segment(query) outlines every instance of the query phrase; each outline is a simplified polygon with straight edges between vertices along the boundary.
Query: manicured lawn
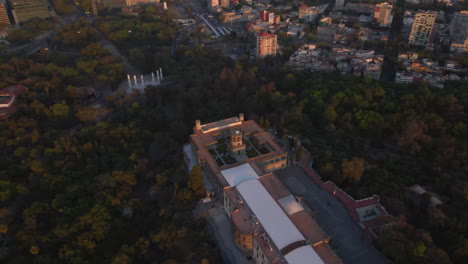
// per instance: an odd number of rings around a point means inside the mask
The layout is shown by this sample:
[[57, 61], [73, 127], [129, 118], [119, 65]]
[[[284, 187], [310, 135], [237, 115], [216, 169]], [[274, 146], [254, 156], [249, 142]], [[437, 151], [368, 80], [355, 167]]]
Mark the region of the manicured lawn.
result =
[[237, 160], [233, 157], [229, 155], [228, 155], [224, 157], [223, 156], [223, 161], [224, 159], [225, 163], [230, 164], [237, 162]]
[[219, 154], [222, 154], [227, 152], [227, 145], [225, 144], [220, 144], [216, 149]]
[[252, 148], [248, 150], [247, 149], [246, 153], [249, 158], [255, 157], [259, 155], [258, 154], [257, 151], [253, 148]]
[[263, 147], [259, 149], [261, 150], [259, 151], [263, 154], [266, 154], [270, 152], [268, 149], [269, 148]]

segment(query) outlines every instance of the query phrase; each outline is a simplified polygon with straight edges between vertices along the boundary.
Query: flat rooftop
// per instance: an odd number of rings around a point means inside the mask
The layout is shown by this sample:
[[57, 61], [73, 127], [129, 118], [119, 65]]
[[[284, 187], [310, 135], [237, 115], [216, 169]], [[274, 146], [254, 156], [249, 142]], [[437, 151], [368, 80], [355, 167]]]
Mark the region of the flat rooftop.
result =
[[287, 254], [285, 256], [286, 261], [290, 264], [319, 264], [323, 263], [323, 262], [312, 247], [307, 245], [304, 246], [300, 247], [299, 247]]
[[[263, 167], [274, 162], [279, 162], [286, 159], [286, 152], [274, 141], [274, 137], [270, 132], [266, 132], [253, 120], [240, 121], [243, 119], [236, 117], [230, 118], [206, 124], [195, 125], [190, 140], [193, 150], [197, 156], [205, 161], [213, 172], [219, 179], [223, 186], [235, 186], [240, 182], [235, 182], [234, 178], [226, 179], [230, 177], [220, 171], [238, 166], [245, 163], [250, 163], [254, 170], [260, 175], [264, 174]], [[229, 137], [230, 133], [225, 133], [231, 130], [241, 130], [247, 146], [246, 150], [257, 155], [251, 155], [250, 157], [248, 153], [231, 153], [229, 150]], [[262, 149], [255, 145], [254, 140], [258, 140], [262, 145]], [[248, 172], [245, 179], [251, 179], [256, 178], [251, 176]]]
[[292, 195], [288, 195], [290, 196], [287, 196], [278, 200], [278, 201], [284, 210], [288, 215], [291, 215], [301, 211], [305, 209], [296, 201], [296, 200]]
[[230, 118], [214, 122], [206, 124], [201, 126], [201, 129], [203, 133], [213, 132], [213, 131], [229, 127], [235, 125], [237, 125], [241, 123], [238, 117], [234, 117]]
[[230, 186], [236, 186], [239, 184], [249, 180], [254, 180], [259, 178], [259, 175], [257, 174], [249, 163], [245, 163], [245, 164], [231, 168], [223, 170], [220, 171]]
[[299, 231], [290, 220], [261, 183], [257, 180], [249, 180], [238, 185], [237, 189], [241, 195], [261, 224], [266, 232], [272, 240], [272, 241], [280, 250], [292, 243], [299, 241], [305, 240], [304, 236]]
[[[238, 209], [234, 210], [231, 215], [231, 219], [236, 229], [244, 233], [251, 233], [256, 230], [256, 238], [260, 243], [261, 248], [270, 260], [275, 259], [280, 251], [283, 255], [282, 260], [277, 263], [286, 263], [285, 256], [291, 253], [300, 247], [306, 245], [305, 240], [310, 242], [309, 248], [312, 248], [319, 257], [322, 262], [329, 264], [338, 264], [342, 263], [335, 253], [330, 247], [328, 243], [329, 237], [311, 216], [273, 173], [269, 173], [260, 177], [259, 179], [250, 180], [240, 184], [236, 187], [224, 187], [225, 193], [231, 201], [237, 204]], [[276, 243], [275, 237], [285, 238], [281, 232], [294, 233], [297, 229], [303, 237], [297, 235], [289, 238], [289, 240], [278, 245]], [[265, 244], [264, 239], [259, 235], [263, 232], [267, 233], [274, 245], [272, 250]], [[241, 192], [239, 188], [247, 189], [249, 187], [250, 196], [245, 196]], [[265, 213], [259, 212], [258, 207], [270, 211]], [[280, 232], [274, 237], [270, 236], [270, 232]], [[255, 224], [256, 219], [261, 226], [257, 228]], [[285, 228], [281, 225], [287, 221]], [[251, 204], [251, 200], [255, 200], [255, 204]], [[261, 213], [263, 217], [256, 216]], [[263, 189], [262, 187], [253, 185], [263, 185]], [[283, 244], [289, 244], [282, 248]], [[287, 243], [294, 240], [297, 240], [291, 243]], [[257, 218], [253, 218], [254, 214]]]

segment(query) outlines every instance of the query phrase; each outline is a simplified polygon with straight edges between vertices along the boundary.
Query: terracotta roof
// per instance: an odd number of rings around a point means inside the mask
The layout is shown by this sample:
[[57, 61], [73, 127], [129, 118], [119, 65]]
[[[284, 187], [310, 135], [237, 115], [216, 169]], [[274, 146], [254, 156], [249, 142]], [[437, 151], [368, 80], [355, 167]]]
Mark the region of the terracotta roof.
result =
[[289, 195], [290, 195], [289, 191], [287, 189], [272, 172], [269, 174], [263, 175], [263, 176], [259, 178], [259, 180], [265, 187], [270, 194], [276, 201], [280, 199]]
[[282, 151], [282, 149], [274, 140], [274, 138], [270, 132], [261, 132], [263, 133], [258, 133], [253, 136], [256, 138], [260, 141], [267, 141], [270, 145], [273, 148], [277, 151]]
[[252, 234], [254, 231], [254, 227], [251, 222], [252, 217], [252, 213], [246, 206], [240, 208], [233, 211], [231, 215], [231, 219], [237, 230], [242, 233], [247, 234]]
[[276, 35], [274, 34], [266, 33], [268, 32], [264, 32], [258, 36], [263, 37], [276, 37]]
[[312, 217], [304, 210], [303, 210], [293, 214], [289, 216], [292, 221], [304, 236], [311, 241], [312, 245], [328, 237], [326, 234]]
[[[24, 85], [18, 84], [6, 87], [0, 90], [0, 94], [2, 94], [10, 96], [9, 100], [5, 103], [10, 103], [12, 99], [14, 101], [13, 104], [14, 104], [19, 94], [25, 93], [27, 89]], [[14, 113], [16, 112], [17, 108], [13, 105], [12, 105], [8, 107], [0, 107], [0, 120], [4, 120], [8, 118]]]
[[16, 95], [19, 94], [26, 92], [26, 87], [24, 85], [18, 84], [16, 85], [14, 85], [6, 87], [0, 90], [0, 92], [14, 92]]
[[216, 138], [211, 134], [193, 134], [189, 137], [191, 137], [193, 141], [197, 146], [198, 149], [202, 149], [209, 145], [214, 144], [217, 142]]
[[11, 101], [15, 99], [15, 93], [13, 92], [6, 92], [0, 91], [0, 104], [7, 104]]

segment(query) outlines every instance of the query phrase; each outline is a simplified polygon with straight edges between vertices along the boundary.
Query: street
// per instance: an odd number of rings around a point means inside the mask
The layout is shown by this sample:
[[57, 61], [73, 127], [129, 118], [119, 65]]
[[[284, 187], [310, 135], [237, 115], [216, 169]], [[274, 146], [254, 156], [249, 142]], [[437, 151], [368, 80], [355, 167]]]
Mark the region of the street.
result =
[[250, 264], [251, 262], [238, 250], [233, 241], [231, 227], [231, 223], [224, 211], [221, 205], [215, 203], [216, 207], [208, 209], [208, 217], [209, 227], [210, 231], [217, 243], [221, 254], [226, 263], [235, 264]]

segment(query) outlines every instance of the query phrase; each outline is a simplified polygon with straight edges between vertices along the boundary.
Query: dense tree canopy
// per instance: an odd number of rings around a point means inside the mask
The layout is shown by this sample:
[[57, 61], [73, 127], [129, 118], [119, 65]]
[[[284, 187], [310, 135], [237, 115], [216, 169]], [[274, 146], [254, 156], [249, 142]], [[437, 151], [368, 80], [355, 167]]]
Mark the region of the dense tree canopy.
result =
[[[45, 59], [37, 55], [30, 58], [0, 58], [0, 87], [20, 83], [28, 86], [28, 92], [19, 98], [15, 115], [0, 123], [0, 233], [7, 233], [9, 253], [7, 260], [12, 263], [152, 263], [198, 263], [203, 259], [219, 264], [219, 256], [202, 220], [193, 220], [192, 210], [197, 200], [204, 195], [201, 175], [196, 167], [191, 174], [185, 170], [181, 151], [188, 138], [194, 120], [213, 121], [243, 113], [266, 128], [276, 129], [279, 135], [299, 135], [302, 143], [313, 155], [315, 167], [324, 178], [332, 180], [357, 199], [378, 193], [389, 212], [398, 217], [396, 225], [380, 234], [376, 244], [391, 260], [400, 263], [424, 263], [433, 260], [438, 263], [464, 263], [467, 257], [467, 216], [468, 134], [467, 121], [468, 94], [466, 82], [449, 82], [446, 89], [436, 89], [420, 83], [405, 86], [332, 74], [320, 75], [283, 68], [283, 57], [254, 61], [245, 56], [233, 61], [210, 47], [178, 45], [171, 55], [171, 46], [177, 31], [169, 13], [147, 5], [139, 18], [121, 14], [99, 18], [96, 25], [145, 73], [161, 66], [169, 77], [162, 86], [147, 87], [144, 96], [138, 93], [112, 92], [90, 104], [78, 101], [74, 95], [80, 86], [93, 86], [99, 91], [116, 89], [124, 77], [124, 63], [98, 42], [98, 33], [83, 20], [62, 28], [54, 42], [74, 52], [57, 52]], [[419, 182], [441, 196], [443, 204], [437, 207], [412, 205], [405, 197], [405, 188]], [[84, 37], [71, 34], [78, 31], [86, 33]]]

